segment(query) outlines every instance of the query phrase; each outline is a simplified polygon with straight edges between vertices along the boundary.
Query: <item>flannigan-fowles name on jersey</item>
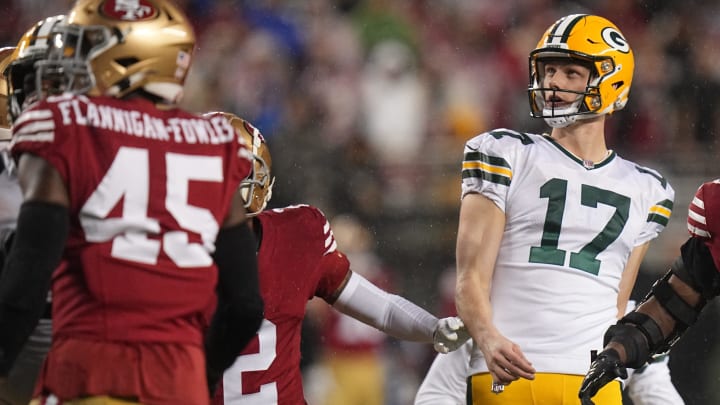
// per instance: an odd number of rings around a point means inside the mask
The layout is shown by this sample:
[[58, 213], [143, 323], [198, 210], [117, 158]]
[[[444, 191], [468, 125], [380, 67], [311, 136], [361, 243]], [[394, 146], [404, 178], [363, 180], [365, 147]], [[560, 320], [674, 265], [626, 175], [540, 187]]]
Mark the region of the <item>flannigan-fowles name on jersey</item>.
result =
[[60, 96], [51, 101], [56, 101], [64, 126], [73, 124], [93, 127], [115, 131], [129, 135], [157, 140], [191, 144], [219, 144], [231, 142], [236, 135], [233, 127], [221, 116], [213, 117], [206, 119], [200, 118], [194, 119], [176, 118], [162, 119], [138, 110], [130, 110], [104, 105], [97, 105], [85, 97], [73, 98], [62, 101], [63, 96]]

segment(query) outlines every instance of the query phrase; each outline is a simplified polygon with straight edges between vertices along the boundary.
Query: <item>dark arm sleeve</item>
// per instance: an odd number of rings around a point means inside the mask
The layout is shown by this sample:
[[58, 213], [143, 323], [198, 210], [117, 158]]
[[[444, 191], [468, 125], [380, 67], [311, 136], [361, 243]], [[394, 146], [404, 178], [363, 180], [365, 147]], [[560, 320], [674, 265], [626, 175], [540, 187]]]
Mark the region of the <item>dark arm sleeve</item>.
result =
[[14, 237], [15, 229], [7, 228], [0, 230], [0, 274], [1, 276], [4, 267], [5, 261]]
[[210, 325], [205, 344], [206, 348], [208, 381], [211, 391], [225, 370], [231, 366], [240, 353], [257, 332], [264, 317], [264, 304], [260, 294], [257, 264], [255, 237], [247, 224], [243, 224], [221, 229], [217, 237], [214, 257], [219, 273], [217, 293], [218, 297], [218, 304]]
[[0, 281], [0, 376], [7, 375], [19, 352], [44, 312], [47, 293], [49, 289], [53, 270], [58, 266], [61, 260], [69, 230], [69, 221], [67, 208], [57, 204], [35, 201], [24, 203], [21, 207], [17, 223], [17, 228], [11, 248], [8, 254]]

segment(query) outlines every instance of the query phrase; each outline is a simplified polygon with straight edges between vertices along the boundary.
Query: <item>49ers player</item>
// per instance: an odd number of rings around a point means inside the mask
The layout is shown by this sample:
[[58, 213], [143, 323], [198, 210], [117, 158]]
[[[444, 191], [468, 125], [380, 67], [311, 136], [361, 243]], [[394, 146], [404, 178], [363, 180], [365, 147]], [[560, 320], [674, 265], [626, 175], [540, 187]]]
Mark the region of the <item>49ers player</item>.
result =
[[224, 113], [210, 113], [210, 117], [225, 115], [236, 129], [241, 132], [251, 146], [255, 161], [251, 176], [241, 184], [241, 189], [252, 228], [258, 241], [257, 253], [261, 292], [265, 305], [265, 317], [256, 337], [224, 374], [222, 381], [215, 394], [213, 404], [218, 405], [298, 405], [305, 404], [300, 367], [300, 334], [307, 301], [315, 297], [322, 298], [339, 311], [400, 339], [432, 343], [440, 353], [455, 350], [467, 340], [468, 336], [461, 321], [455, 317], [439, 319], [402, 297], [387, 293], [350, 269], [351, 265], [344, 254], [338, 250], [328, 221], [320, 210], [307, 204], [263, 211], [271, 196], [274, 179], [271, 174], [271, 156], [260, 132], [238, 117]]
[[[4, 260], [14, 232], [17, 216], [22, 199], [21, 190], [12, 172], [12, 162], [9, 156], [10, 137], [11, 133], [7, 107], [7, 88], [5, 78], [0, 76], [0, 273], [2, 272]], [[17, 405], [26, 404], [30, 401], [34, 383], [48, 347], [49, 347], [50, 329], [49, 321], [41, 320], [34, 333], [34, 339], [24, 347], [15, 365], [8, 375], [6, 384], [0, 384], [0, 404]], [[13, 58], [14, 47], [0, 48], [0, 74], [1, 76]]]
[[[0, 377], [5, 376], [43, 311], [47, 291], [52, 283], [53, 311], [53, 341], [37, 385], [38, 400], [50, 403], [209, 404], [204, 344], [207, 348], [207, 367], [211, 375], [221, 373], [256, 332], [262, 320], [263, 306], [258, 287], [254, 238], [245, 221], [245, 211], [237, 187], [250, 171], [252, 157], [242, 139], [224, 117], [200, 117], [177, 108], [196, 39], [185, 15], [168, 0], [78, 0], [62, 22], [50, 29], [47, 56], [29, 65], [18, 59], [10, 66], [9, 79], [12, 105], [26, 106], [28, 84], [40, 99], [13, 119], [12, 155], [18, 162], [18, 178], [24, 197], [17, 223], [17, 229], [0, 282]], [[217, 306], [211, 323], [207, 315]]]
[[583, 382], [579, 394], [584, 404], [592, 404], [591, 398], [602, 387], [617, 378], [627, 378], [626, 367], [639, 368], [645, 365], [655, 354], [667, 352], [672, 346], [696, 320], [707, 302], [720, 294], [720, 219], [716, 217], [720, 209], [720, 178], [700, 185], [689, 207], [687, 226], [691, 236], [681, 247], [681, 253], [664, 276], [655, 283], [647, 296], [638, 308], [621, 319], [605, 332], [605, 348], [594, 360]]

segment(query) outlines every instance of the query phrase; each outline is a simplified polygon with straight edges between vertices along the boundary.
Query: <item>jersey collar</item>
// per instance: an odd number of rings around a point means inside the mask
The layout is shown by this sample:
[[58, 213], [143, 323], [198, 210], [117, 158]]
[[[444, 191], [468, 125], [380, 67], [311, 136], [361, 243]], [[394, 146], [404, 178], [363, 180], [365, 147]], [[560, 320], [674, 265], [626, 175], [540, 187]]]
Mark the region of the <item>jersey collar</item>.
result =
[[608, 155], [602, 160], [596, 163], [591, 161], [585, 160], [578, 157], [558, 143], [547, 134], [543, 134], [543, 138], [547, 140], [567, 156], [587, 170], [591, 170], [598, 169], [605, 166], [610, 163], [614, 159], [616, 155], [615, 151], [611, 150], [608, 151]]

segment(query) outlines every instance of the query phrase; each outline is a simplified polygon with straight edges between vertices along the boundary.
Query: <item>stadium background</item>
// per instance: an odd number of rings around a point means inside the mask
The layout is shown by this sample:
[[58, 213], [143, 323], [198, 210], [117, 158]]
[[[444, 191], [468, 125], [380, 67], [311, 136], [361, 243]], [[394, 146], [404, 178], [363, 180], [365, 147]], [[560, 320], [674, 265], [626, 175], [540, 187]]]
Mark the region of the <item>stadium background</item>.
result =
[[[675, 213], [666, 231], [650, 248], [634, 294], [636, 300], [668, 266], [686, 235], [684, 224], [689, 199], [702, 181], [718, 177], [717, 160], [720, 125], [720, 4], [711, 0], [662, 1], [446, 0], [271, 0], [263, 1], [183, 0], [177, 2], [189, 13], [199, 38], [184, 102], [185, 107], [197, 111], [220, 110], [234, 112], [260, 127], [273, 153], [276, 184], [271, 207], [305, 202], [321, 208], [329, 218], [349, 214], [371, 232], [373, 252], [390, 271], [394, 289], [434, 313], [444, 315], [442, 282], [452, 271], [459, 200], [459, 175], [463, 141], [476, 134], [499, 126], [528, 131], [544, 131], [543, 122], [529, 118], [527, 102], [527, 56], [546, 27], [560, 16], [581, 11], [606, 16], [620, 27], [635, 52], [636, 71], [628, 107], [609, 120], [609, 145], [621, 155], [659, 170], [676, 189]], [[718, 302], [707, 308], [698, 325], [677, 344], [670, 361], [675, 383], [688, 405], [720, 404], [716, 387], [720, 379], [720, 355], [717, 344]], [[407, 404], [432, 357], [426, 347], [389, 341], [386, 359], [394, 371], [388, 383], [388, 404]], [[68, 0], [1, 0], [0, 46], [11, 46], [38, 19], [64, 12], [72, 2]], [[308, 335], [307, 364], [313, 361], [314, 338]]]

